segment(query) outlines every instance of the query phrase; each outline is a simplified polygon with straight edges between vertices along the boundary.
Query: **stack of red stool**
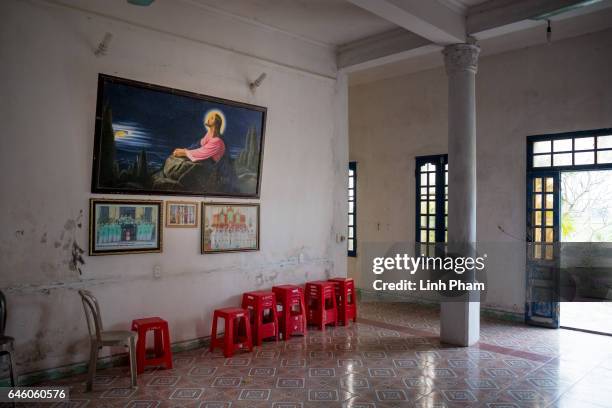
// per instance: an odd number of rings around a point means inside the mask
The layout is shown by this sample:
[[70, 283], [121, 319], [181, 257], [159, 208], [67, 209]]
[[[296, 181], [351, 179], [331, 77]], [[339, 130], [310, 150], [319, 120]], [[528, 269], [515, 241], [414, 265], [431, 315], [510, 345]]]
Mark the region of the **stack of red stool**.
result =
[[[145, 318], [133, 320], [131, 330], [138, 332], [138, 337], [136, 350], [137, 366], [137, 373], [142, 374], [146, 366], [156, 366], [163, 365], [168, 369], [172, 369], [172, 354], [169, 335], [168, 323], [164, 320], [158, 317]], [[151, 330], [154, 331], [154, 346], [155, 358], [147, 358], [146, 353], [146, 333]]]
[[279, 330], [278, 320], [276, 310], [276, 296], [274, 292], [261, 291], [247, 292], [243, 294], [242, 304], [242, 308], [250, 311], [250, 319], [253, 330], [254, 344], [260, 346], [264, 338], [274, 337], [278, 342]]
[[348, 325], [348, 321], [351, 320], [356, 321], [356, 310], [355, 293], [354, 280], [351, 278], [333, 278], [328, 280], [333, 283], [335, 286], [336, 301], [338, 309], [338, 321], [342, 323], [344, 326]]
[[324, 330], [325, 326], [332, 323], [336, 326], [338, 317], [335, 292], [335, 287], [333, 282], [325, 281], [314, 281], [306, 283], [306, 287], [305, 291], [307, 311], [307, 318], [308, 324], [319, 326], [320, 330]]
[[293, 285], [281, 285], [272, 287], [272, 290], [276, 295], [277, 307], [282, 308], [278, 316], [283, 340], [289, 340], [294, 333], [306, 334], [306, 316], [304, 300], [304, 293], [301, 287]]
[[[223, 347], [224, 357], [232, 357], [236, 350], [245, 349], [251, 352], [253, 348], [251, 332], [251, 327], [249, 319], [249, 311], [241, 308], [223, 308], [214, 311], [211, 336], [210, 347], [211, 352], [218, 346]], [[224, 335], [223, 339], [217, 339], [217, 323], [219, 318], [223, 318], [225, 322]]]

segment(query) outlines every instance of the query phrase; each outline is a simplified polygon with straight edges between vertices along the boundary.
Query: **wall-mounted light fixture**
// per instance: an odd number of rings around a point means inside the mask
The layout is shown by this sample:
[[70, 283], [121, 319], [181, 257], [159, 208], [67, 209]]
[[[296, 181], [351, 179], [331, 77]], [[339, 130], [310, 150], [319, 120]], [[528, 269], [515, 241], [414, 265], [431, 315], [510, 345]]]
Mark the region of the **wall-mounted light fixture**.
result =
[[98, 45], [94, 53], [97, 56], [101, 56], [106, 55], [110, 42], [112, 39], [112, 34], [108, 32], [107, 32], [104, 37], [103, 39]]
[[251, 91], [255, 91], [255, 89], [261, 85], [261, 84], [265, 79], [267, 75], [264, 71], [259, 77], [249, 84]]

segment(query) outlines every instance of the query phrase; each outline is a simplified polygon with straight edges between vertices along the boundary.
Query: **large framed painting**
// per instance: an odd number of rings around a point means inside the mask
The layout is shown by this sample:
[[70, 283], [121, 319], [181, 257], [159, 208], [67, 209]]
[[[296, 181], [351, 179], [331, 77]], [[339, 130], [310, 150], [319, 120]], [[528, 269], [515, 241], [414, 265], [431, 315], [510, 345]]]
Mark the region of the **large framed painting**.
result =
[[162, 215], [163, 205], [162, 201], [144, 200], [126, 200], [90, 199], [89, 255], [98, 255], [154, 252], [162, 252]]
[[202, 203], [202, 225], [201, 229], [202, 241], [202, 254], [215, 253], [249, 251], [259, 251], [260, 224], [259, 213], [259, 204], [213, 203]]
[[92, 179], [92, 192], [97, 193], [215, 196], [257, 198], [260, 192], [266, 114], [267, 108], [100, 74], [99, 74]]

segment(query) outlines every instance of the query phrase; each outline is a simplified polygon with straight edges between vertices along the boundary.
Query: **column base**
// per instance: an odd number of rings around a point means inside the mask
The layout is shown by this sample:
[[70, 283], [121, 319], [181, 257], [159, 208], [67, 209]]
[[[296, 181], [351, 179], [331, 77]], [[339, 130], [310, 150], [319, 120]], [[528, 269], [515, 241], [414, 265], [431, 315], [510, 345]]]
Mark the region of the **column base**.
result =
[[457, 346], [466, 347], [474, 345], [479, 341], [480, 329], [480, 302], [441, 302], [440, 325], [440, 342]]

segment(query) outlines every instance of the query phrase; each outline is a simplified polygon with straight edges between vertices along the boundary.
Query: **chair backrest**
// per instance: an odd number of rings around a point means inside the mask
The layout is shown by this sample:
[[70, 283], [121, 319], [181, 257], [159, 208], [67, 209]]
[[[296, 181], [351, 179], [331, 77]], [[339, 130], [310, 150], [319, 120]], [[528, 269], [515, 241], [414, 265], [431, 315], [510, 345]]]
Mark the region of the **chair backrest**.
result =
[[3, 293], [0, 290], [0, 336], [4, 335], [6, 323], [7, 315], [6, 303], [6, 299]]
[[79, 290], [83, 305], [89, 333], [91, 337], [95, 336], [98, 341], [101, 341], [101, 332], [103, 329], [99, 305], [97, 300], [90, 291], [84, 290]]

